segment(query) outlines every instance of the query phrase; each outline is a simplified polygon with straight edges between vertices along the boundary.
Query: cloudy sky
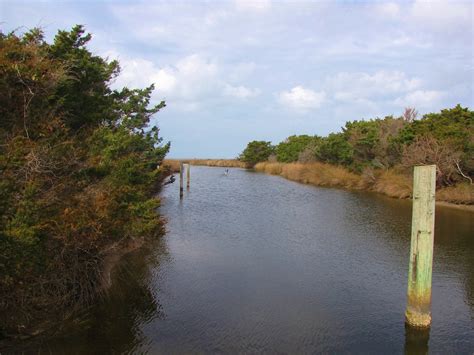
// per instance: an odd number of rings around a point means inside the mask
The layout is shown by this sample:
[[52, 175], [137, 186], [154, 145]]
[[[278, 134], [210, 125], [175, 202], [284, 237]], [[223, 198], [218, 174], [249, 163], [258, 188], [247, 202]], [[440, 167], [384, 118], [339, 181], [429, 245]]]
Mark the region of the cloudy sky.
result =
[[432, 112], [459, 104], [473, 108], [474, 66], [473, 62], [474, 2], [426, 1], [380, 2], [336, 1], [273, 1], [269, 0], [205, 1], [42, 1], [0, 0], [0, 28], [5, 32], [18, 28], [20, 32], [35, 26], [43, 27], [49, 41], [59, 29], [69, 29], [75, 24], [84, 24], [93, 37], [90, 48], [94, 53], [121, 61], [122, 73], [114, 86], [144, 87], [154, 82], [157, 88], [153, 97], [155, 101], [166, 100], [168, 106], [154, 117], [164, 138], [172, 142], [171, 157], [235, 157], [250, 140], [269, 140], [277, 143], [292, 134], [313, 134], [324, 135], [339, 130], [345, 121], [401, 114], [404, 107], [413, 106], [421, 113]]

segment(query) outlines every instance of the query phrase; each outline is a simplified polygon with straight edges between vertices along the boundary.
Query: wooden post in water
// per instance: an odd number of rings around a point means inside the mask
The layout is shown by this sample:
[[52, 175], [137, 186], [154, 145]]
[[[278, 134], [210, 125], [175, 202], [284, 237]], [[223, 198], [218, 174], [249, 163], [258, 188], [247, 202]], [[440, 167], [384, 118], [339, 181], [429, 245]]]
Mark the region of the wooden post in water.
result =
[[187, 187], [188, 191], [190, 187], [190, 168], [191, 164], [189, 162], [187, 165]]
[[184, 169], [183, 162], [180, 162], [180, 194], [180, 199], [184, 198], [183, 197], [184, 192], [183, 189], [183, 177]]
[[416, 166], [414, 169], [413, 193], [412, 227], [410, 256], [408, 280], [408, 295], [407, 306], [405, 315], [407, 325], [420, 328], [425, 328], [430, 326], [431, 322], [431, 296], [432, 274], [433, 247], [434, 233], [435, 207], [436, 165], [429, 165], [427, 166]]

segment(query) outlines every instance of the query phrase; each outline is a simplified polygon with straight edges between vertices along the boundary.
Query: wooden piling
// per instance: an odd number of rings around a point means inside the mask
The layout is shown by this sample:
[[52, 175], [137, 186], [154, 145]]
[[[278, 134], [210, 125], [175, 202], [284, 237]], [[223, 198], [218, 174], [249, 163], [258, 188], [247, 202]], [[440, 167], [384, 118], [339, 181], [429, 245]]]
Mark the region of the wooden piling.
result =
[[412, 227], [408, 283], [408, 295], [407, 306], [405, 315], [407, 325], [419, 328], [425, 328], [430, 326], [431, 322], [431, 295], [432, 273], [433, 247], [434, 234], [435, 206], [436, 165], [430, 165], [428, 166], [418, 166], [414, 167], [413, 196]]
[[187, 187], [188, 191], [190, 187], [190, 168], [191, 164], [189, 162], [187, 165]]
[[183, 175], [184, 169], [183, 162], [180, 162], [180, 193], [180, 197], [182, 200], [184, 192], [183, 185]]

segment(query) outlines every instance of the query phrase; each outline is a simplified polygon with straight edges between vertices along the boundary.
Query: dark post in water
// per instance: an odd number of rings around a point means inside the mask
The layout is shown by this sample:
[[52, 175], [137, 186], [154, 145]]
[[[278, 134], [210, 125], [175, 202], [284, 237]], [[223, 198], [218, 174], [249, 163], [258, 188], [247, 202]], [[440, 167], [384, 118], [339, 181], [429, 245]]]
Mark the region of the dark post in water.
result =
[[187, 165], [187, 189], [191, 188], [190, 187], [190, 168], [191, 164], [189, 162]]
[[180, 198], [183, 198], [183, 192], [184, 194], [183, 187], [183, 175], [184, 169], [183, 162], [180, 162]]
[[428, 166], [416, 166], [414, 169], [413, 194], [412, 230], [408, 282], [408, 298], [405, 316], [407, 325], [420, 328], [425, 328], [430, 326], [431, 322], [431, 296], [432, 274], [433, 247], [434, 233], [435, 205], [436, 165], [430, 165]]

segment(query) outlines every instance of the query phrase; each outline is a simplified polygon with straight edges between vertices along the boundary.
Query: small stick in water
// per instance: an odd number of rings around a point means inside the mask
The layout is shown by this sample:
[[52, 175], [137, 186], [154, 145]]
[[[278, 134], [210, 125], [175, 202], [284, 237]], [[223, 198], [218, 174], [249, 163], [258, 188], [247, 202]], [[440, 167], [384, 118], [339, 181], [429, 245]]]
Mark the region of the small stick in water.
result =
[[180, 162], [180, 199], [184, 198], [183, 197], [184, 192], [183, 189], [183, 171], [184, 169], [183, 164], [184, 163]]

